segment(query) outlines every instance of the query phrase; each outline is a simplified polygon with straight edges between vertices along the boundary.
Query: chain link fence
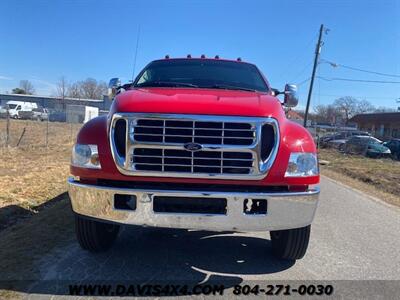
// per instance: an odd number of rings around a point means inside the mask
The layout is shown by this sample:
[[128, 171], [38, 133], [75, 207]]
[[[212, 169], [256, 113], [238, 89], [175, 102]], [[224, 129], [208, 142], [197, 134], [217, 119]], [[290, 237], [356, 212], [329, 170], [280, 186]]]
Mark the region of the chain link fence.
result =
[[[74, 144], [77, 134], [83, 123], [78, 122], [78, 118], [67, 118], [66, 122], [50, 121], [48, 118], [44, 120], [37, 119], [33, 120], [29, 119], [28, 120], [14, 119], [6, 116], [6, 117], [0, 119], [0, 147], [22, 148], [27, 147], [45, 147]], [[73, 120], [70, 122], [67, 120]]]

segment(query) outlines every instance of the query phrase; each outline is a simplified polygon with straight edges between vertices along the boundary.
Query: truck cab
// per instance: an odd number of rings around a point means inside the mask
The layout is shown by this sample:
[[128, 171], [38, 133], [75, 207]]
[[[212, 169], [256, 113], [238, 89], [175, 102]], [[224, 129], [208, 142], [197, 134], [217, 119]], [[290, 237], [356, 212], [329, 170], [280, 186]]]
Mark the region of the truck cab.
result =
[[[108, 115], [95, 118], [85, 124], [80, 131], [72, 152], [69, 183], [69, 193], [75, 215], [77, 239], [83, 248], [93, 252], [106, 250], [113, 245], [121, 224], [173, 228], [221, 231], [269, 231], [274, 253], [283, 259], [300, 259], [305, 255], [310, 236], [311, 224], [317, 207], [319, 191], [319, 173], [316, 149], [312, 136], [306, 129], [286, 118], [285, 109], [295, 106], [298, 102], [295, 85], [286, 85], [284, 91], [272, 89], [266, 78], [255, 65], [239, 60], [225, 60], [218, 58], [167, 58], [150, 62], [131, 83], [121, 85], [119, 79], [111, 79], [109, 88], [113, 101]], [[283, 102], [276, 97], [283, 94]]]

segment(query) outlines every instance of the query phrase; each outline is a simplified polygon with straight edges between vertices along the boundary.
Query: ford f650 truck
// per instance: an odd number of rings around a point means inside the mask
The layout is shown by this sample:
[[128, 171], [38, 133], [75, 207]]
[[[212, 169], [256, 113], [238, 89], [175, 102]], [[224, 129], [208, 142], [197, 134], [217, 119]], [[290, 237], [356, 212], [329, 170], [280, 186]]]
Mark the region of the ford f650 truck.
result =
[[[114, 98], [108, 115], [98, 117], [86, 123], [80, 131], [73, 149], [69, 182], [69, 193], [76, 221], [76, 234], [81, 247], [92, 252], [103, 251], [112, 246], [122, 224], [158, 227], [236, 232], [269, 231], [273, 253], [284, 259], [301, 259], [306, 252], [310, 236], [310, 228], [317, 206], [319, 191], [319, 172], [316, 149], [313, 139], [306, 129], [286, 118], [285, 107], [297, 106], [296, 86], [287, 84], [284, 91], [273, 90], [266, 79], [255, 65], [239, 60], [227, 60], [218, 58], [166, 58], [147, 64], [132, 83], [121, 85], [117, 77], [110, 81], [110, 96]], [[284, 93], [283, 103], [276, 97]]]

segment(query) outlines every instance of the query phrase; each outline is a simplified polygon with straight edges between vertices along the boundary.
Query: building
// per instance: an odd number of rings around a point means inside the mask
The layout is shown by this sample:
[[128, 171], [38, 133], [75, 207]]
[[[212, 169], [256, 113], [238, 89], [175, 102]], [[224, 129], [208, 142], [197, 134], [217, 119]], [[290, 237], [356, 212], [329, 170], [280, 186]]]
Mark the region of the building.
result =
[[366, 131], [378, 138], [385, 140], [392, 138], [400, 138], [400, 112], [388, 112], [384, 113], [378, 113], [360, 114], [353, 117], [349, 121], [357, 124], [358, 129], [362, 131]]
[[90, 99], [72, 98], [66, 97], [63, 99], [59, 97], [43, 96], [34, 95], [14, 94], [0, 94], [0, 105], [3, 106], [9, 101], [14, 101], [33, 102], [38, 104], [38, 106], [44, 107], [54, 111], [66, 111], [66, 107], [69, 105], [76, 105], [96, 107], [103, 111], [108, 111], [110, 107], [111, 103], [107, 95], [103, 95], [103, 99]]

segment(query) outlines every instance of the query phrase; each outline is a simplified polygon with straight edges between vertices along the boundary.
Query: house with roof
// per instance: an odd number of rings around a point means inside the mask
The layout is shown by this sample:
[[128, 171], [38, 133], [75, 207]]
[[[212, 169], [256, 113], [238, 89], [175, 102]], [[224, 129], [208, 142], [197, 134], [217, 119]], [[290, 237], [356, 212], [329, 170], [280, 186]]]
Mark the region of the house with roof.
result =
[[370, 133], [376, 137], [381, 139], [386, 140], [393, 138], [400, 138], [400, 112], [384, 112], [380, 113], [374, 113], [360, 114], [356, 115], [348, 121], [357, 124], [357, 128], [362, 131], [366, 131]]

